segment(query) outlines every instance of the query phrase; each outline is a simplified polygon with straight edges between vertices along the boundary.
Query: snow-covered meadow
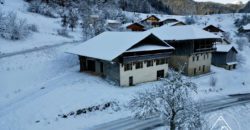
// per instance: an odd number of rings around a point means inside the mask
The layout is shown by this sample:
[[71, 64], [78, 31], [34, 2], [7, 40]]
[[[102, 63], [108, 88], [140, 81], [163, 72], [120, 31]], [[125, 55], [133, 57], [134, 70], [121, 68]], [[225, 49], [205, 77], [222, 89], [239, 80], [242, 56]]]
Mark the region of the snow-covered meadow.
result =
[[[131, 112], [127, 110], [124, 106], [136, 92], [154, 87], [156, 85], [161, 83], [161, 81], [140, 84], [134, 87], [124, 88], [112, 85], [112, 83], [97, 76], [85, 73], [79, 73], [78, 57], [64, 52], [73, 45], [69, 44], [63, 46], [21, 54], [9, 57], [0, 58], [0, 130], [53, 130], [58, 129], [63, 130], [82, 129], [124, 117], [130, 116]], [[28, 22], [38, 25], [39, 32], [33, 34], [26, 39], [19, 41], [11, 41], [0, 39], [0, 53], [10, 53], [47, 45], [58, 44], [64, 42], [71, 42], [75, 40], [81, 40], [81, 33], [78, 31], [71, 33], [72, 38], [61, 37], [56, 34], [56, 30], [60, 27], [60, 20], [47, 17], [27, 12], [25, 9], [27, 5], [23, 2], [16, 0], [6, 0], [6, 6], [0, 6], [4, 11], [15, 11], [19, 17], [26, 18]], [[248, 57], [250, 53], [249, 43], [247, 43], [243, 50], [238, 53], [245, 58], [244, 64], [239, 65], [236, 70], [230, 71], [213, 66], [211, 74], [188, 78], [198, 85], [198, 94], [194, 96], [198, 99], [209, 100], [209, 99], [235, 93], [246, 93], [250, 92], [250, 58]], [[237, 30], [232, 22], [242, 14], [227, 14], [223, 15], [219, 15], [197, 16], [197, 26], [203, 27], [210, 24], [219, 25], [226, 31], [230, 33], [233, 40], [232, 44], [236, 46], [235, 41], [238, 37], [234, 34]], [[91, 112], [87, 114], [65, 118], [58, 116], [79, 109], [102, 104], [111, 101], [115, 101], [120, 104], [121, 110], [117, 112], [111, 109], [100, 111]], [[249, 105], [239, 107], [229, 108], [224, 111], [231, 113], [242, 125], [241, 129], [247, 129], [249, 125]], [[210, 86], [210, 77], [216, 77], [217, 82], [215, 87]], [[160, 16], [165, 17], [175, 17], [184, 20], [183, 16]], [[129, 17], [133, 17], [133, 13], [128, 13]], [[246, 114], [239, 114], [241, 110]]]

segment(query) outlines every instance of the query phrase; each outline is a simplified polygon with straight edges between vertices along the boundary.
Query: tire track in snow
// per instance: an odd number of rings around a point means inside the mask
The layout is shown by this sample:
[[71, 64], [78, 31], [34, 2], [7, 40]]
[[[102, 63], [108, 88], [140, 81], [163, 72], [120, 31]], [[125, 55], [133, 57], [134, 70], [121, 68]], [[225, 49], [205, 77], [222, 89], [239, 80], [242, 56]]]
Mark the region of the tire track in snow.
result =
[[74, 41], [70, 42], [65, 42], [57, 44], [51, 45], [47, 45], [39, 47], [35, 47], [30, 49], [23, 50], [15, 52], [7, 53], [3, 53], [1, 54], [0, 52], [0, 59], [3, 58], [5, 58], [18, 55], [23, 54], [30, 53], [32, 52], [44, 50], [52, 48], [58, 47], [69, 44], [74, 44], [82, 42], [80, 41]]

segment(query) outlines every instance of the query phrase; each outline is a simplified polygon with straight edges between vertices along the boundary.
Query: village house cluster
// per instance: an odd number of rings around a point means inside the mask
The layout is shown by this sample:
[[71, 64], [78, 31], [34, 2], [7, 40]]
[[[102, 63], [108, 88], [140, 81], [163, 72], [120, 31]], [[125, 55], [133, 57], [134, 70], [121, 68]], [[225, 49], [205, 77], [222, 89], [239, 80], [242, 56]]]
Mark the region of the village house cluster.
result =
[[[221, 28], [211, 25], [201, 28], [191, 25], [187, 25], [182, 21], [172, 18], [168, 18], [163, 20], [153, 15], [138, 22], [121, 25], [130, 31], [120, 32], [105, 32], [87, 41], [86, 42], [68, 50], [68, 52], [79, 56], [80, 64], [80, 72], [88, 72], [102, 76], [113, 81], [118, 85], [123, 86], [132, 86], [139, 83], [154, 81], [166, 77], [168, 72], [169, 67], [178, 70], [182, 68], [185, 75], [190, 76], [194, 76], [209, 73], [212, 64], [219, 67], [222, 67], [229, 70], [235, 69], [237, 64], [236, 59], [237, 50], [233, 46], [229, 45], [227, 41], [223, 36], [224, 31]], [[152, 25], [153, 28], [146, 28], [145, 25]]]

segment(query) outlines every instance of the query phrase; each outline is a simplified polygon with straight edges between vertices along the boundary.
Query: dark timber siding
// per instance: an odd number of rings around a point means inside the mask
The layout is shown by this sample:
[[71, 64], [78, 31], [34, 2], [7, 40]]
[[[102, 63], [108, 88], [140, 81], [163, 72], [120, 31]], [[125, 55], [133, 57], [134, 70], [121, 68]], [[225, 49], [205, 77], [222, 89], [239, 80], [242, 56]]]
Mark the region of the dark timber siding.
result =
[[227, 63], [230, 62], [235, 62], [236, 60], [236, 53], [235, 50], [234, 52], [232, 48], [227, 54]]
[[214, 52], [212, 56], [212, 64], [217, 66], [221, 65], [225, 65], [226, 63], [227, 57], [227, 53], [224, 53]]
[[225, 65], [230, 62], [236, 62], [236, 55], [237, 53], [232, 49], [228, 52], [214, 52], [212, 58], [212, 64], [216, 65], [217, 66]]

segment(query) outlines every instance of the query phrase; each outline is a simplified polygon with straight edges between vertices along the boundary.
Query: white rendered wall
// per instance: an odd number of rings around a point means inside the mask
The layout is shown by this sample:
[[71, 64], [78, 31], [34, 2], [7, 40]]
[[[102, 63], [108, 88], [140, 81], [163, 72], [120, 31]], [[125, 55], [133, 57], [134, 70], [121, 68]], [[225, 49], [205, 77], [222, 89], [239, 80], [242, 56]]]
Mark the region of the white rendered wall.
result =
[[164, 76], [166, 76], [168, 71], [168, 65], [167, 63], [162, 65], [156, 65], [156, 63], [154, 60], [154, 65], [148, 68], [146, 62], [143, 62], [143, 68], [139, 69], [136, 69], [134, 63], [133, 65], [133, 69], [128, 71], [124, 71], [124, 65], [123, 67], [121, 63], [120, 66], [120, 85], [123, 86], [129, 86], [129, 77], [132, 76], [133, 76], [133, 83], [136, 84], [146, 82], [153, 81], [157, 80], [157, 71], [162, 70], [164, 70]]

